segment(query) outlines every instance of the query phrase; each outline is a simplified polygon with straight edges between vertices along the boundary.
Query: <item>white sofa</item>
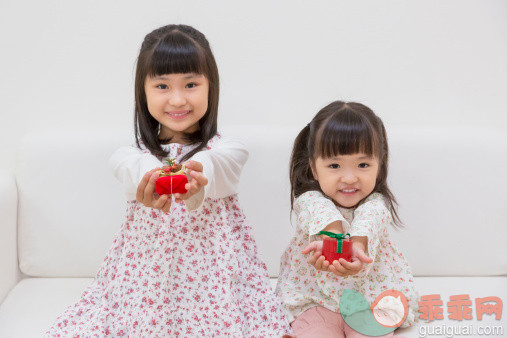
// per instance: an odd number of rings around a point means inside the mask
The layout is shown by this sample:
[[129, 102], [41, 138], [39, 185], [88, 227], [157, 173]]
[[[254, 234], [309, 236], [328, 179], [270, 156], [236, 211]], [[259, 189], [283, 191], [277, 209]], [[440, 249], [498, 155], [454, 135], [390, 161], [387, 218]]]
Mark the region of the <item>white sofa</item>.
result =
[[[119, 146], [132, 143], [133, 139], [127, 131], [102, 130], [31, 134], [21, 142], [15, 172], [0, 173], [0, 337], [38, 337], [65, 308], [75, 302], [94, 276], [123, 220], [125, 201], [121, 186], [114, 178], [108, 165], [108, 157]], [[388, 132], [391, 150], [390, 179], [391, 187], [400, 204], [400, 215], [406, 226], [404, 231], [393, 231], [393, 239], [406, 255], [416, 276], [415, 280], [421, 295], [441, 294], [445, 319], [398, 331], [406, 337], [417, 337], [430, 327], [497, 326], [507, 329], [506, 314], [499, 321], [488, 315], [481, 321], [477, 320], [474, 298], [496, 296], [507, 302], [507, 136], [505, 132], [478, 129], [390, 128]], [[294, 231], [294, 226], [290, 224], [288, 166], [292, 143], [300, 128], [269, 126], [229, 126], [222, 129], [223, 134], [243, 139], [251, 152], [242, 176], [240, 200], [254, 229], [259, 249], [272, 277], [277, 277], [280, 257]], [[469, 294], [472, 301], [473, 319], [466, 321], [451, 321], [447, 305], [450, 295]]]

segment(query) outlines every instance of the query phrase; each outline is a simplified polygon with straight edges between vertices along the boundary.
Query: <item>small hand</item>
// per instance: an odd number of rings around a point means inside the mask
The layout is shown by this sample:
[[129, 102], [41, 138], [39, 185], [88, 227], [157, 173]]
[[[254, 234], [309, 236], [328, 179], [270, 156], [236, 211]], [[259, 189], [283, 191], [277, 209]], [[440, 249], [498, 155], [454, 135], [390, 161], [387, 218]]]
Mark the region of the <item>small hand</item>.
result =
[[185, 186], [187, 193], [183, 194], [177, 193], [174, 194], [176, 204], [177, 203], [181, 203], [182, 201], [187, 199], [199, 192], [202, 188], [208, 184], [208, 180], [203, 174], [203, 165], [199, 162], [190, 160], [184, 163], [184, 164], [187, 169], [187, 177], [189, 181]]
[[314, 241], [304, 248], [302, 252], [303, 254], [307, 254], [313, 251], [313, 255], [309, 259], [308, 263], [314, 266], [317, 270], [324, 271], [330, 271], [340, 277], [357, 274], [361, 270], [363, 262], [366, 263], [371, 263], [373, 260], [365, 254], [363, 250], [353, 245], [352, 252], [351, 263], [342, 258], [341, 259], [333, 261], [331, 265], [322, 254], [323, 241]]
[[323, 240], [317, 241], [312, 242], [302, 250], [302, 254], [307, 254], [313, 251], [313, 253], [308, 262], [309, 264], [314, 266], [317, 270], [324, 271], [328, 271], [329, 263], [322, 254]]
[[146, 206], [152, 208], [161, 210], [165, 212], [169, 212], [171, 205], [171, 195], [165, 195], [159, 196], [155, 191], [155, 182], [159, 176], [159, 170], [162, 168], [156, 168], [146, 173], [138, 186], [136, 194], [136, 200]]
[[340, 276], [345, 276], [354, 275], [360, 272], [364, 263], [372, 263], [373, 261], [370, 257], [366, 255], [362, 248], [353, 245], [352, 250], [351, 263], [341, 257], [338, 261], [333, 261], [333, 263], [329, 268], [335, 275]]

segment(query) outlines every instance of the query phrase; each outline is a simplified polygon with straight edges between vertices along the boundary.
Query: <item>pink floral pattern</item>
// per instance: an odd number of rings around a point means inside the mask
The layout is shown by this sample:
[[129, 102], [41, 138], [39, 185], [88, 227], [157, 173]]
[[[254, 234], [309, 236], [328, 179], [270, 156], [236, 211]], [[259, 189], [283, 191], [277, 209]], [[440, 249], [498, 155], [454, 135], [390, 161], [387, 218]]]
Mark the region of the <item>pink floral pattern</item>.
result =
[[[276, 291], [289, 312], [289, 320], [293, 321], [297, 316], [312, 307], [321, 305], [332, 311], [340, 312], [339, 303], [342, 292], [346, 289], [353, 289], [361, 293], [370, 304], [384, 291], [392, 289], [402, 292], [409, 300], [409, 311], [406, 319], [401, 327], [408, 327], [417, 321], [418, 297], [411, 269], [400, 250], [394, 245], [389, 236], [389, 228], [392, 223], [392, 217], [385, 204], [383, 195], [373, 192], [357, 209], [336, 207], [333, 202], [317, 191], [309, 191], [299, 196], [294, 204], [297, 221], [296, 233], [281, 259], [281, 270]], [[374, 260], [372, 264], [364, 265], [359, 273], [353, 276], [339, 277], [330, 272], [318, 271], [306, 261], [310, 258], [300, 253], [312, 240], [319, 240], [316, 234], [332, 222], [342, 220], [343, 231], [354, 236], [368, 236], [368, 255]]]
[[[271, 289], [265, 264], [259, 259], [252, 231], [239, 204], [237, 194], [225, 198], [215, 199], [206, 198], [199, 209], [188, 213], [184, 203], [172, 205], [169, 213], [145, 207], [136, 201], [128, 201], [126, 218], [91, 286], [86, 289], [77, 303], [69, 307], [45, 334], [54, 337], [126, 336], [137, 337], [219, 337], [223, 336], [246, 337], [279, 337], [291, 332], [282, 304]], [[169, 157], [178, 159], [191, 148], [177, 144], [166, 145], [170, 149]], [[215, 136], [207, 146], [212, 149]]]

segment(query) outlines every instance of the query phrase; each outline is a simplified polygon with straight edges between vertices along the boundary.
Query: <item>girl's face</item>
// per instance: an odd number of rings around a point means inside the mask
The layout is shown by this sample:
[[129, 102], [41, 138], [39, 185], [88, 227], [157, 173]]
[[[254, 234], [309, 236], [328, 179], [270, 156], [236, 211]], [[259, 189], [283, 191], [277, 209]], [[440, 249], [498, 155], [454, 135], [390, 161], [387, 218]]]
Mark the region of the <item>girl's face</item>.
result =
[[150, 113], [161, 125], [159, 139], [172, 138], [172, 142], [179, 143], [185, 142], [182, 137], [184, 133], [196, 132], [199, 128], [198, 122], [206, 113], [208, 106], [209, 81], [203, 74], [186, 73], [184, 74], [168, 74], [151, 77], [147, 77], [145, 81], [145, 90], [148, 109]]
[[369, 195], [374, 189], [379, 168], [379, 163], [378, 159], [361, 153], [350, 155], [343, 155], [331, 158], [324, 159], [321, 157], [316, 158], [315, 165], [311, 165], [314, 178], [318, 181], [322, 191], [338, 205], [347, 208], [356, 206], [361, 200]]

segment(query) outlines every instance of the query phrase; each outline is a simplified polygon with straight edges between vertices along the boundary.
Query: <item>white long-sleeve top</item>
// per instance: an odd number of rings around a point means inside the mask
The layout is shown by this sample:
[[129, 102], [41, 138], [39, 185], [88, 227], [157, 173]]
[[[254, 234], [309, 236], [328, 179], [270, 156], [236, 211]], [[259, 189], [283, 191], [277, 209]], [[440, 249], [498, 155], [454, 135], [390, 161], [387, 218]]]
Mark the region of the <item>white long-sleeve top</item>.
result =
[[[238, 188], [241, 171], [248, 158], [248, 151], [240, 140], [215, 135], [209, 142], [208, 147], [192, 156], [190, 160], [200, 162], [203, 166], [203, 175], [208, 179], [208, 183], [201, 191], [185, 201], [188, 211], [196, 210], [205, 198], [223, 198], [238, 193]], [[115, 151], [109, 159], [109, 163], [113, 171], [114, 176], [120, 181], [124, 188], [127, 200], [135, 200], [137, 188], [144, 175], [150, 170], [164, 165], [160, 159], [153, 155], [146, 149], [140, 149], [135, 146], [124, 146]], [[183, 144], [182, 154], [187, 153], [196, 147]], [[171, 144], [161, 146], [167, 151]], [[209, 146], [213, 142], [213, 147]]]

